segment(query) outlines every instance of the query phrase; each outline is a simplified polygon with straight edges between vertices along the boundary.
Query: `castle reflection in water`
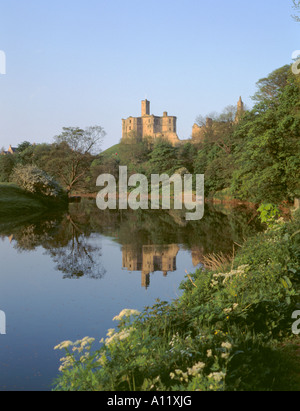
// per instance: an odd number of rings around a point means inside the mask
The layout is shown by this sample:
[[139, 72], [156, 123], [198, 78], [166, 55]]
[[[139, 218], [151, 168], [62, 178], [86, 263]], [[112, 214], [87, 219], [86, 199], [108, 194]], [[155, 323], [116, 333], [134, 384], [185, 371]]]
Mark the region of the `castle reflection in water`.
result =
[[[176, 258], [180, 249], [180, 248], [177, 244], [165, 245], [144, 245], [138, 248], [131, 244], [122, 246], [122, 268], [131, 271], [141, 271], [141, 283], [142, 287], [148, 288], [150, 284], [150, 274], [158, 271], [162, 272], [164, 276], [167, 276], [169, 272], [173, 272], [177, 270], [176, 263]], [[192, 250], [192, 255], [193, 265], [196, 266], [201, 263], [201, 251], [199, 254], [199, 250]]]

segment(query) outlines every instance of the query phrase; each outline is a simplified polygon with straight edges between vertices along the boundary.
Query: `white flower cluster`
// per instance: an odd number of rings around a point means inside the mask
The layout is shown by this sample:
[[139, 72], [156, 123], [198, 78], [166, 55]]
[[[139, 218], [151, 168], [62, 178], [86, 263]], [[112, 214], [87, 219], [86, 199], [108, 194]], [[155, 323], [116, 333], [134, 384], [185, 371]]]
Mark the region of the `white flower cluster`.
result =
[[210, 374], [209, 373], [208, 378], [212, 378], [215, 382], [220, 382], [225, 378], [226, 374], [222, 372], [215, 372]]
[[95, 340], [94, 338], [86, 337], [84, 337], [84, 338], [75, 342], [69, 341], [65, 341], [54, 347], [54, 350], [58, 350], [67, 349], [72, 346], [74, 346], [73, 347], [72, 351], [75, 352], [75, 351], [82, 352], [82, 351], [85, 347], [86, 349], [90, 347], [90, 346]]
[[232, 348], [232, 347], [231, 343], [227, 342], [223, 342], [221, 346], [227, 350], [229, 351], [227, 352], [223, 352], [221, 355], [222, 358], [224, 359], [228, 359], [230, 355], [230, 351]]
[[71, 367], [75, 364], [76, 361], [75, 358], [69, 355], [67, 356], [62, 358], [59, 360], [63, 363], [62, 364], [59, 368], [59, 371], [62, 372], [67, 369]]
[[235, 276], [242, 276], [246, 277], [246, 271], [249, 266], [250, 265], [241, 265], [243, 266], [239, 266], [236, 270], [231, 270], [230, 272], [226, 273], [222, 273], [214, 274], [213, 276], [214, 280], [211, 281], [211, 286], [212, 288], [218, 285], [219, 284], [218, 279], [221, 278], [223, 279], [222, 283], [224, 284]]
[[107, 335], [108, 339], [107, 337], [104, 342], [103, 338], [100, 342], [103, 343], [108, 346], [108, 345], [117, 340], [121, 341], [128, 338], [133, 330], [135, 329], [132, 327], [130, 327], [130, 328], [122, 330], [121, 331], [116, 333], [114, 329], [109, 329]]
[[170, 346], [172, 347], [176, 346], [174, 345], [180, 341], [180, 338], [178, 332], [177, 333], [173, 335], [171, 341], [169, 343]]
[[190, 368], [188, 368], [186, 372], [182, 372], [184, 371], [177, 369], [176, 368], [175, 373], [170, 373], [170, 378], [173, 379], [177, 376], [178, 379], [179, 377], [179, 380], [183, 382], [183, 381], [188, 382], [189, 376], [195, 376], [199, 374], [199, 372], [205, 368], [205, 363], [201, 362], [197, 362], [199, 363], [194, 364], [194, 366]]
[[54, 350], [59, 350], [66, 349], [73, 345], [73, 342], [71, 341], [65, 341], [63, 342], [58, 345], [54, 347]]
[[[94, 338], [86, 337], [85, 337], [81, 340], [79, 340], [74, 343], [71, 341], [65, 341], [54, 347], [54, 350], [61, 350], [63, 349], [68, 350], [69, 347], [73, 347], [72, 350], [73, 354], [74, 353], [76, 352], [81, 353], [84, 349], [87, 350], [80, 358], [79, 360], [82, 364], [89, 356], [89, 351], [91, 347], [91, 345], [95, 340]], [[63, 364], [59, 367], [59, 371], [63, 371], [73, 366], [76, 362], [74, 355], [68, 354], [67, 355], [67, 356], [60, 359], [61, 363]]]
[[232, 307], [226, 308], [223, 310], [226, 314], [228, 314], [233, 311], [238, 307], [238, 305], [236, 302]]
[[140, 312], [136, 310], [132, 309], [125, 309], [121, 311], [119, 315], [118, 315], [113, 318], [113, 321], [121, 321], [124, 317], [127, 318], [132, 316], [136, 316], [140, 315]]

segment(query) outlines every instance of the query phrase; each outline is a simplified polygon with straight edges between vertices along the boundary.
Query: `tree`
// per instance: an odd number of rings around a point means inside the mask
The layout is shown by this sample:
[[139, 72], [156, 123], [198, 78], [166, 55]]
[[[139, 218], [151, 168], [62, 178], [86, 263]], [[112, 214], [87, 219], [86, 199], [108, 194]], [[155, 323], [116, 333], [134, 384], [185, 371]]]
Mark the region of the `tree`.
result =
[[218, 113], [216, 112], [212, 112], [205, 116], [201, 115], [199, 115], [197, 116], [195, 121], [197, 125], [199, 125], [201, 127], [206, 125], [206, 121], [208, 118], [212, 120], [212, 121], [216, 121], [218, 117]]
[[27, 141], [23, 141], [25, 142], [20, 143], [17, 148], [17, 152], [20, 153], [27, 149], [27, 148], [31, 146], [31, 143]]
[[[233, 137], [237, 124], [236, 122], [237, 106], [229, 105], [222, 110], [221, 114], [213, 113], [208, 116], [212, 121], [212, 126], [204, 127], [203, 132], [203, 139], [198, 146], [199, 149], [193, 163], [195, 173], [205, 175], [205, 195], [207, 196], [230, 186], [234, 166], [233, 155], [236, 144], [235, 138]], [[205, 117], [198, 116], [198, 123], [205, 125], [203, 120]]]
[[11, 174], [16, 162], [15, 156], [9, 155], [0, 155], [0, 182], [8, 182]]
[[[276, 104], [269, 104], [269, 95], [265, 94], [265, 100], [261, 100], [244, 119], [235, 133], [235, 137], [239, 142], [235, 151], [235, 169], [232, 181], [232, 188], [235, 195], [242, 199], [257, 202], [267, 202], [278, 204], [285, 200], [293, 201], [295, 197], [300, 197], [300, 114], [300, 87], [290, 69], [287, 81], [282, 83], [281, 88], [276, 82]], [[270, 78], [268, 81], [271, 87]]]
[[270, 74], [266, 77], [261, 79], [256, 83], [258, 90], [254, 95], [252, 99], [258, 103], [263, 103], [269, 105], [270, 102], [276, 102], [278, 98], [279, 94], [287, 84], [288, 79], [291, 69], [290, 65], [287, 65], [275, 70]]
[[[204, 146], [216, 145], [226, 154], [228, 155], [232, 153], [232, 147], [234, 142], [232, 140], [232, 134], [234, 129], [236, 125], [235, 121], [237, 112], [237, 108], [232, 105], [225, 107], [221, 114], [215, 113], [213, 117], [209, 117], [212, 121], [212, 127], [205, 127], [203, 135], [204, 136], [204, 140], [200, 146], [200, 149], [205, 149]], [[205, 117], [197, 116], [198, 122], [201, 121]], [[207, 150], [210, 150], [209, 146]]]
[[172, 144], [167, 141], [162, 139], [157, 141], [152, 151], [149, 156], [149, 160], [148, 162], [150, 169], [150, 174], [158, 174], [165, 173], [171, 175], [178, 169], [182, 166], [182, 162], [178, 158], [178, 148], [173, 146]]
[[[295, 5], [293, 7], [299, 14], [300, 10], [300, 1], [298, 0], [293, 0], [293, 4]], [[300, 17], [296, 15], [294, 15], [293, 18], [298, 22], [300, 22]]]
[[84, 130], [76, 127], [63, 128], [63, 131], [60, 135], [55, 137], [54, 153], [53, 160], [48, 162], [47, 166], [49, 172], [53, 175], [57, 175], [66, 188], [70, 192], [76, 187], [80, 186], [84, 182], [88, 175], [92, 161], [94, 160], [93, 154], [99, 153], [101, 143], [106, 133], [102, 127], [98, 126], [89, 127]]
[[197, 150], [194, 144], [192, 144], [189, 142], [179, 146], [178, 157], [181, 159], [182, 163], [182, 167], [184, 167], [191, 173], [195, 172], [194, 171], [194, 166], [193, 168], [194, 161], [197, 155]]
[[63, 143], [67, 143], [71, 150], [75, 152], [83, 155], [88, 154], [99, 154], [101, 144], [106, 134], [104, 130], [101, 126], [92, 126], [83, 130], [83, 129], [76, 127], [68, 127], [63, 128], [63, 132], [59, 135], [55, 137], [55, 142], [58, 144]]

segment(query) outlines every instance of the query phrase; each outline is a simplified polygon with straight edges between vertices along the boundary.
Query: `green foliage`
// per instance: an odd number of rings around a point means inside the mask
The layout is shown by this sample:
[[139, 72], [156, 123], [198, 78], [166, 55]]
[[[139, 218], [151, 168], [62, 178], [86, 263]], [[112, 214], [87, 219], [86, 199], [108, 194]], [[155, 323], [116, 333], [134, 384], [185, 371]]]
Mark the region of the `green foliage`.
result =
[[[101, 339], [101, 347], [92, 350], [87, 338], [80, 342], [72, 343], [68, 341], [56, 348], [67, 349], [60, 375], [55, 383], [55, 390], [70, 391], [90, 390], [95, 391], [132, 391], [238, 390], [274, 390], [291, 388], [286, 379], [290, 371], [290, 362], [286, 362], [280, 344], [288, 338], [292, 341], [291, 328], [292, 323], [291, 316], [299, 299], [300, 269], [299, 257], [300, 241], [300, 212], [288, 223], [280, 220], [265, 232], [248, 239], [230, 265], [209, 270], [202, 269], [190, 274], [182, 284], [183, 296], [171, 303], [158, 301], [151, 307], [146, 307], [141, 314], [126, 309], [113, 320], [118, 321], [118, 330], [109, 330], [106, 339]], [[86, 351], [77, 356], [77, 351], [87, 347]]]
[[16, 160], [15, 156], [11, 155], [0, 155], [0, 182], [8, 182], [11, 174], [16, 162]]
[[43, 171], [34, 166], [29, 165], [25, 166], [19, 165], [14, 168], [11, 178], [11, 181], [31, 194], [48, 197], [54, 198], [62, 198], [65, 194], [63, 190], [55, 180], [48, 175]]
[[206, 197], [213, 196], [215, 192], [230, 188], [232, 198], [259, 203], [265, 202], [279, 204], [285, 201], [291, 202], [300, 195], [300, 88], [299, 77], [292, 74], [291, 65], [285, 65], [257, 82], [258, 91], [253, 98], [256, 102], [252, 110], [246, 112], [237, 124], [233, 122], [231, 117], [214, 116], [213, 127], [205, 132], [204, 140], [199, 146], [198, 153], [194, 161], [194, 169], [196, 173], [205, 174], [205, 189]]
[[62, 133], [54, 138], [58, 146], [62, 143], [66, 143], [70, 148], [74, 152], [79, 153], [83, 155], [85, 154], [94, 152], [98, 154], [100, 150], [100, 146], [104, 137], [106, 134], [104, 130], [101, 126], [94, 126], [83, 129], [76, 127], [64, 127]]
[[179, 147], [178, 154], [178, 158], [181, 160], [182, 166], [186, 168], [189, 172], [189, 173], [193, 174], [195, 170], [194, 169], [194, 162], [196, 158], [197, 154], [197, 150], [194, 144], [188, 143], [186, 143]]
[[300, 195], [300, 136], [299, 131], [300, 119], [299, 114], [300, 88], [294, 76], [290, 75], [285, 86], [278, 90], [276, 87], [276, 97], [270, 102], [269, 98], [256, 105], [253, 109], [242, 121], [235, 133], [235, 137], [238, 143], [234, 155], [235, 165], [231, 185], [232, 192], [238, 198], [259, 203], [264, 202], [279, 204], [284, 200], [291, 201]]
[[287, 84], [290, 72], [290, 68], [289, 64], [275, 70], [266, 77], [261, 79], [257, 82], [257, 86], [258, 90], [253, 97], [253, 100], [264, 103], [273, 101], [277, 99], [279, 95]]
[[106, 133], [101, 126], [96, 126], [92, 127], [89, 127], [83, 130], [77, 127], [65, 127], [60, 135], [56, 136], [55, 140], [56, 144], [53, 145], [53, 157], [48, 161], [46, 171], [55, 176], [66, 189], [71, 192], [76, 188], [77, 190], [84, 189], [90, 178], [90, 167], [96, 155], [99, 154], [101, 143]]
[[173, 175], [176, 170], [182, 167], [182, 162], [180, 158], [179, 160], [178, 153], [178, 148], [173, 146], [171, 143], [162, 139], [157, 141], [154, 145], [153, 149], [149, 155], [149, 162], [148, 160], [149, 167], [149, 171], [148, 169], [149, 174], [161, 174], [165, 173], [166, 174]]
[[20, 153], [21, 153], [25, 150], [31, 146], [31, 143], [27, 141], [23, 141], [25, 142], [20, 143], [17, 148], [17, 152]]
[[259, 216], [262, 223], [266, 223], [268, 227], [272, 227], [276, 222], [280, 214], [280, 211], [276, 205], [270, 204], [261, 204], [257, 211], [259, 212]]

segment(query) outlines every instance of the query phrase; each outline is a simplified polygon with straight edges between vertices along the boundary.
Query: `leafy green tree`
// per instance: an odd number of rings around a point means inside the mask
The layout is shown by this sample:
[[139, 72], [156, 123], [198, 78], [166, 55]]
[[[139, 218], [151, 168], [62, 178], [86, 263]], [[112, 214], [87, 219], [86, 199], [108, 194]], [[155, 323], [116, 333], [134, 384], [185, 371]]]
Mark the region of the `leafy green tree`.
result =
[[76, 127], [64, 127], [63, 132], [59, 135], [55, 137], [55, 141], [58, 145], [61, 143], [65, 143], [69, 146], [71, 150], [75, 152], [83, 155], [88, 154], [99, 154], [103, 140], [106, 134], [104, 130], [101, 126], [94, 126], [83, 129]]
[[53, 144], [49, 153], [44, 158], [45, 162], [43, 168], [47, 173], [54, 177], [70, 192], [74, 191], [74, 189], [84, 189], [86, 178], [88, 177], [91, 164], [94, 158], [91, 154], [88, 153], [82, 154], [71, 149], [65, 141], [59, 144]]
[[31, 143], [27, 141], [23, 141], [25, 142], [20, 143], [17, 148], [17, 152], [20, 153], [27, 149], [27, 148], [31, 146]]
[[51, 175], [56, 175], [66, 188], [70, 192], [76, 188], [82, 188], [82, 187], [88, 178], [91, 164], [94, 159], [93, 154], [98, 154], [100, 150], [100, 146], [105, 135], [105, 132], [103, 128], [99, 126], [92, 127], [89, 127], [84, 130], [76, 127], [63, 128], [63, 132], [54, 139], [56, 143], [54, 146], [53, 159], [47, 162], [47, 168]]
[[[270, 94], [261, 95], [262, 99], [244, 119], [235, 133], [235, 137], [239, 142], [235, 151], [235, 169], [232, 181], [232, 189], [235, 195], [243, 199], [258, 202], [267, 202], [278, 204], [286, 199], [291, 201], [300, 195], [299, 183], [300, 179], [300, 89], [297, 78], [289, 71], [288, 79], [279, 86], [273, 72], [266, 83], [270, 84], [270, 89], [275, 91], [270, 105]], [[286, 73], [286, 65], [282, 70]], [[272, 87], [272, 78], [275, 83]]]
[[258, 90], [254, 95], [252, 99], [258, 103], [268, 104], [277, 100], [281, 92], [287, 84], [289, 76], [291, 69], [290, 65], [287, 65], [275, 70], [270, 74], [266, 77], [261, 79], [256, 83]]
[[183, 144], [185, 145], [180, 146], [178, 152], [178, 156], [182, 162], [182, 166], [186, 168], [190, 173], [194, 173], [194, 162], [197, 155], [197, 150], [194, 144], [188, 143]]
[[0, 182], [8, 182], [13, 169], [16, 163], [16, 157], [11, 155], [0, 155]]
[[204, 139], [198, 147], [198, 152], [194, 162], [194, 172], [198, 174], [205, 174], [205, 195], [208, 196], [214, 193], [230, 186], [232, 174], [234, 169], [233, 154], [237, 142], [233, 136], [234, 131], [237, 126], [235, 120], [237, 109], [233, 106], [227, 106], [221, 114], [214, 114], [212, 126], [206, 129], [204, 135]]
[[167, 141], [162, 139], [163, 140], [158, 140], [154, 146], [152, 151], [149, 156], [149, 162], [148, 160], [150, 174], [160, 174], [165, 173], [171, 175], [178, 169], [182, 166], [182, 161], [178, 157], [178, 148], [173, 146], [172, 144]]
[[44, 144], [33, 145], [29, 145], [25, 148], [18, 152], [17, 157], [17, 162], [23, 165], [29, 165], [27, 164], [35, 165], [42, 170], [44, 166], [46, 161], [47, 161], [47, 157], [51, 150], [51, 144], [42, 143]]
[[133, 139], [125, 141], [121, 141], [120, 145], [120, 149], [116, 156], [120, 160], [120, 164], [128, 167], [129, 172], [140, 172], [142, 167], [148, 159], [148, 156], [151, 150], [147, 139], [141, 139]]

